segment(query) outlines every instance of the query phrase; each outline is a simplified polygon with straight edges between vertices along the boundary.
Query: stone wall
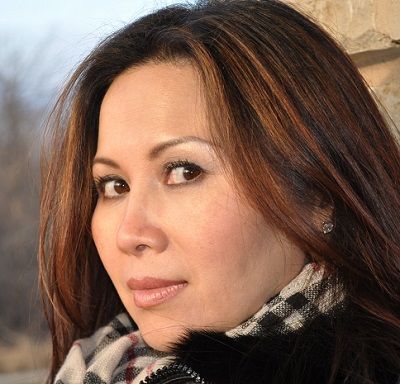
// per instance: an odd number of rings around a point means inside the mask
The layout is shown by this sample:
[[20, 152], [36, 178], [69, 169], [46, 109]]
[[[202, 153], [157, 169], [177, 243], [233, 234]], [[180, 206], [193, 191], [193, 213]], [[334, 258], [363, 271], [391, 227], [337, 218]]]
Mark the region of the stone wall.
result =
[[377, 97], [400, 130], [400, 0], [284, 0], [298, 9], [312, 17], [338, 40], [350, 54]]

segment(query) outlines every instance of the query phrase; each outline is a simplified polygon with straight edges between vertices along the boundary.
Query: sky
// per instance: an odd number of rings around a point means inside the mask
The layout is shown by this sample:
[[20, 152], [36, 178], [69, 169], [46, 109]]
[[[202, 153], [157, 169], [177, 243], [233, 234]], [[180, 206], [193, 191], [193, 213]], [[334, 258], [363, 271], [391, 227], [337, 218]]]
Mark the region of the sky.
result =
[[160, 7], [178, 2], [180, 0], [10, 0], [0, 0], [0, 31], [15, 31], [20, 36], [29, 34], [32, 38], [53, 30], [69, 31], [71, 35], [97, 34], [114, 28]]
[[17, 52], [20, 61], [22, 55], [25, 67], [42, 67], [46, 75], [49, 86], [53, 87], [58, 85], [66, 79], [73, 69], [90, 51], [101, 39], [127, 23], [156, 9], [185, 0], [0, 0], [0, 60], [6, 55], [6, 60], [1, 60], [0, 64], [3, 70], [15, 70], [14, 66], [15, 62], [13, 52]]

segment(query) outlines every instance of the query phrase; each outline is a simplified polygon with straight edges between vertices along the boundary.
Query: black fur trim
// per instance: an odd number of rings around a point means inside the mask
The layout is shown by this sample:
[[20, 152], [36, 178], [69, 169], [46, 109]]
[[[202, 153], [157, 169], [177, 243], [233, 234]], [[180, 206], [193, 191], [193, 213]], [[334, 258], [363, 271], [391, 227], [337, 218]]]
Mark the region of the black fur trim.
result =
[[[208, 381], [217, 384], [259, 384], [263, 383], [274, 384], [312, 384], [327, 383], [329, 379], [335, 344], [335, 324], [338, 319], [323, 315], [313, 320], [308, 326], [304, 327], [298, 332], [282, 335], [261, 335], [260, 337], [242, 336], [235, 338], [228, 337], [223, 333], [204, 331], [193, 331], [188, 333], [187, 337], [173, 347], [173, 352], [177, 357], [177, 361], [188, 365]], [[356, 380], [350, 376], [346, 378], [345, 371], [340, 369], [333, 382], [340, 384], [366, 383], [362, 380]], [[397, 383], [397, 376], [383, 371], [380, 375], [379, 383]]]

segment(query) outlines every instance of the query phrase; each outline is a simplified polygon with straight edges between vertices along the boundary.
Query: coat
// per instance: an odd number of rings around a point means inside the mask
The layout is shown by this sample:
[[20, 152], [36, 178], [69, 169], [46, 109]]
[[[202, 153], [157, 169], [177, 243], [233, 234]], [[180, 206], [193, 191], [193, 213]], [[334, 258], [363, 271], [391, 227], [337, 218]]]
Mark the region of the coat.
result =
[[[312, 384], [327, 383], [330, 375], [330, 368], [332, 363], [337, 327], [340, 321], [347, 322], [346, 313], [337, 318], [320, 316], [299, 331], [286, 334], [264, 334], [259, 337], [243, 336], [235, 338], [227, 337], [224, 333], [210, 332], [192, 332], [183, 340], [174, 346], [174, 352], [177, 357], [175, 362], [172, 366], [154, 374], [142, 383], [148, 384], [169, 383], [177, 383], [193, 384], [198, 383], [231, 384]], [[377, 368], [375, 383], [384, 384], [393, 384], [400, 383], [400, 377], [384, 360], [377, 350], [373, 362]], [[351, 373], [347, 374], [341, 365], [334, 384], [367, 383], [361, 378], [354, 378]], [[346, 358], [346, 363], [352, 362], [351, 352]]]

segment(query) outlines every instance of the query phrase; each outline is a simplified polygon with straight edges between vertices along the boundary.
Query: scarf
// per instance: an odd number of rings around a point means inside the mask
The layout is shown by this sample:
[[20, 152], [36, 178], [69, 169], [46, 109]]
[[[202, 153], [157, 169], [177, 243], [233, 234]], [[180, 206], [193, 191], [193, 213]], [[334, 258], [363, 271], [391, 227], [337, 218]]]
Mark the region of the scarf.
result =
[[[154, 372], [173, 363], [175, 359], [174, 355], [157, 351], [146, 345], [141, 335], [125, 312], [117, 316], [107, 325], [99, 329], [90, 337], [78, 340], [73, 344], [64, 362], [55, 379], [55, 384], [75, 384], [79, 383], [90, 384], [120, 384], [124, 383], [138, 384]], [[343, 305], [344, 298], [343, 291], [336, 289], [341, 286], [332, 277], [324, 278], [324, 269], [313, 263], [308, 263], [293, 280], [249, 319], [233, 329], [226, 332], [226, 336], [234, 338], [246, 335], [284, 334], [300, 330], [304, 325], [320, 315], [334, 312]]]

